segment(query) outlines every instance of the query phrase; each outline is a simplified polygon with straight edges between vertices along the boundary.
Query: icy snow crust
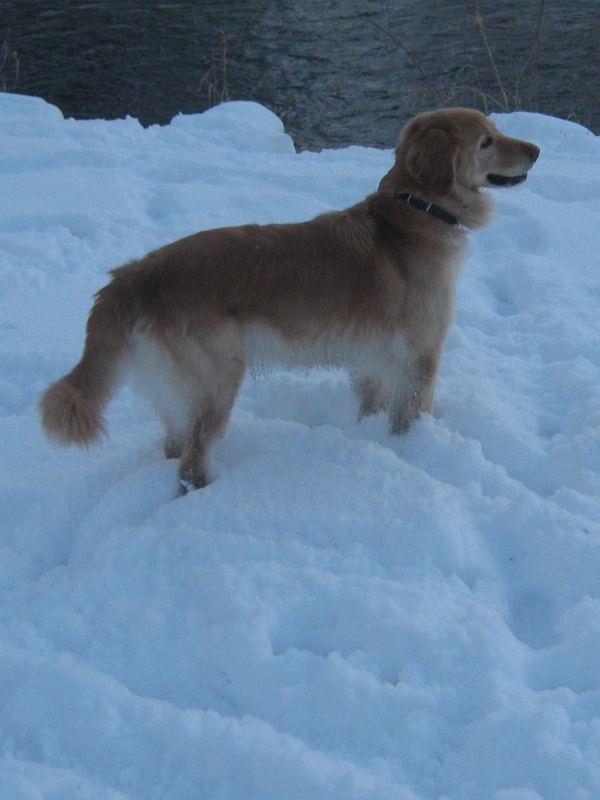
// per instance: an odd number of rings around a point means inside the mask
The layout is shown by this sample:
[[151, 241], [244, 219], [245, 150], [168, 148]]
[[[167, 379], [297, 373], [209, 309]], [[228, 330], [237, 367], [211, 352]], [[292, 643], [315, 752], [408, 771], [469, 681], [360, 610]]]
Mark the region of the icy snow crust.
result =
[[135, 120], [73, 121], [41, 100], [0, 93], [0, 797], [21, 800], [599, 800], [600, 785], [600, 141], [574, 123], [523, 113], [495, 117], [502, 131], [539, 143], [543, 153], [525, 185], [496, 193], [499, 208], [491, 226], [476, 235], [458, 287], [458, 308], [442, 362], [434, 417], [423, 416], [404, 437], [388, 438], [383, 415], [356, 423], [356, 406], [344, 373], [279, 373], [244, 382], [226, 437], [215, 450], [213, 484], [174, 501], [177, 464], [162, 460], [159, 422], [126, 388], [108, 410], [110, 440], [88, 452], [56, 448], [41, 435], [36, 412], [37, 393], [78, 361], [91, 294], [106, 282], [106, 270], [162, 244], [202, 228], [241, 223], [298, 220], [355, 202], [373, 190], [392, 162], [392, 152], [358, 147], [297, 155], [278, 118], [254, 103], [234, 103], [145, 130]]

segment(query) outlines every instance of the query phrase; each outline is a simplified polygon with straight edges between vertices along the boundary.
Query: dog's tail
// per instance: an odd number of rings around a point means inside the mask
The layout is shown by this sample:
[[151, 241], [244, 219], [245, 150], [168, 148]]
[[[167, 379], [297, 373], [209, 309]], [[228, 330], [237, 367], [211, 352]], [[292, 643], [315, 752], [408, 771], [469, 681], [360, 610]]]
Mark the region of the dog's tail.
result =
[[39, 405], [43, 428], [48, 436], [63, 444], [74, 443], [84, 447], [94, 441], [105, 431], [102, 413], [119, 381], [122, 363], [129, 345], [132, 330], [138, 315], [134, 295], [127, 281], [119, 280], [116, 275], [112, 281], [98, 292], [87, 322], [85, 346], [81, 360], [68, 374], [49, 386], [41, 396]]

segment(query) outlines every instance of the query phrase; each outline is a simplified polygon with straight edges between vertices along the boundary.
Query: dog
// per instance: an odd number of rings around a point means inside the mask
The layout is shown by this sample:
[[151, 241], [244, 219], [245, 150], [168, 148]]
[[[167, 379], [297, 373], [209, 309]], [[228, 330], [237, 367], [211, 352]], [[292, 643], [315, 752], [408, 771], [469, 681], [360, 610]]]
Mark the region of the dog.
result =
[[486, 225], [494, 204], [485, 188], [515, 185], [525, 180], [540, 151], [535, 144], [504, 136], [486, 116], [471, 109], [453, 108], [422, 113], [407, 124], [395, 151], [395, 162], [374, 193], [352, 207], [298, 223], [228, 227], [198, 232], [111, 271], [112, 280], [97, 293], [88, 320], [82, 358], [72, 371], [46, 389], [39, 402], [45, 433], [60, 442], [86, 446], [105, 432], [102, 413], [116, 387], [129, 374], [155, 406], [165, 428], [164, 450], [166, 458], [180, 458], [180, 493], [207, 485], [209, 448], [224, 431], [246, 368], [335, 366], [347, 369], [359, 403], [359, 418], [386, 409], [391, 434], [402, 433], [421, 412], [432, 412], [434, 389], [443, 345], [453, 314], [456, 275], [468, 249], [466, 232]]

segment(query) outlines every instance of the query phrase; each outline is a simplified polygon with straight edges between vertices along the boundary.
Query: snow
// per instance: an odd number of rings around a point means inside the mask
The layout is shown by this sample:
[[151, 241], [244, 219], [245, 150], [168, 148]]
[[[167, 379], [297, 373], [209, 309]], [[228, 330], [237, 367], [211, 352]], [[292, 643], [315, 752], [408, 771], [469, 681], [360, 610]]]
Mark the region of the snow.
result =
[[108, 410], [110, 439], [89, 452], [54, 447], [40, 432], [36, 408], [39, 392], [78, 361], [91, 294], [106, 282], [106, 270], [166, 242], [203, 228], [244, 222], [293, 221], [349, 205], [373, 190], [392, 162], [392, 152], [360, 147], [297, 154], [277, 117], [254, 103], [233, 103], [144, 130], [135, 119], [74, 121], [40, 99], [0, 93], [0, 797], [21, 800], [543, 800], [597, 800], [600, 795], [600, 405], [600, 139], [573, 123], [527, 112], [494, 116], [501, 131], [539, 143], [543, 152], [525, 185], [496, 193], [498, 210], [490, 226], [476, 234], [458, 286], [457, 313], [444, 352], [434, 416], [423, 416], [404, 437], [388, 438], [383, 415], [358, 422], [347, 376], [334, 371], [279, 372], [244, 382], [227, 434], [215, 449], [212, 484], [175, 500], [177, 464], [162, 460], [159, 422], [126, 387]]

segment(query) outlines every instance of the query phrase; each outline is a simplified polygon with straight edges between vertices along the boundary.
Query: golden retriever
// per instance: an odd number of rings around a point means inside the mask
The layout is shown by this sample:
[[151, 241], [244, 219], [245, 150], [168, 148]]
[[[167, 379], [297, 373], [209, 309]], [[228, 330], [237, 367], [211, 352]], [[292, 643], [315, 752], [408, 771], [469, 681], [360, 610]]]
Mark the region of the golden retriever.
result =
[[359, 416], [387, 409], [390, 433], [402, 433], [422, 411], [432, 411], [434, 388], [442, 347], [453, 313], [455, 277], [467, 247], [466, 229], [476, 229], [487, 223], [493, 203], [483, 188], [522, 182], [540, 153], [536, 145], [502, 135], [491, 121], [477, 111], [457, 108], [422, 113], [407, 124], [395, 153], [395, 162], [374, 193], [350, 208], [293, 224], [247, 225], [198, 232], [112, 271], [112, 280], [98, 292], [89, 316], [82, 359], [71, 372], [47, 388], [39, 401], [44, 431], [59, 441], [86, 446], [104, 431], [102, 412], [117, 384], [129, 373], [154, 404], [165, 426], [164, 455], [180, 459], [180, 492], [207, 485], [209, 448], [226, 426], [246, 366], [340, 366], [347, 369], [359, 401]]

